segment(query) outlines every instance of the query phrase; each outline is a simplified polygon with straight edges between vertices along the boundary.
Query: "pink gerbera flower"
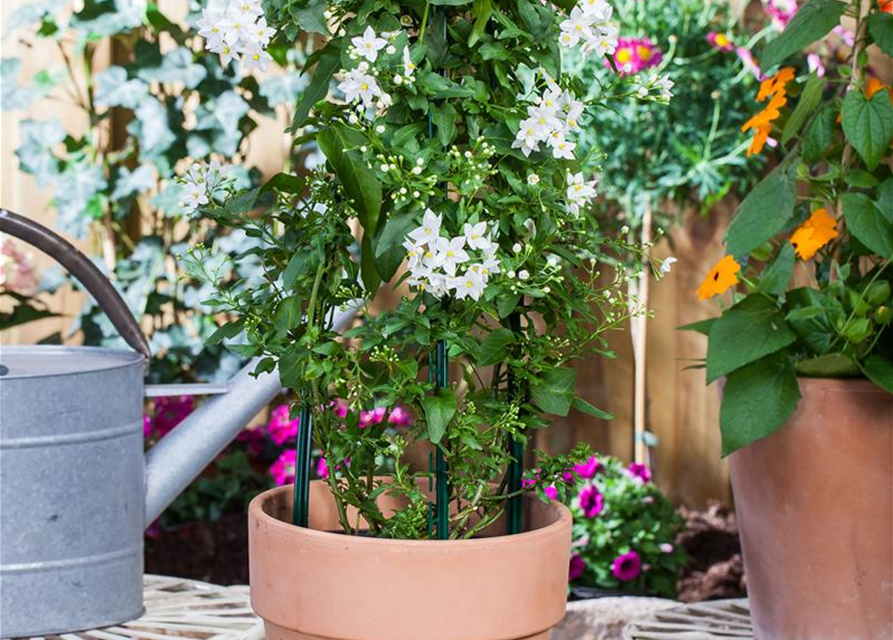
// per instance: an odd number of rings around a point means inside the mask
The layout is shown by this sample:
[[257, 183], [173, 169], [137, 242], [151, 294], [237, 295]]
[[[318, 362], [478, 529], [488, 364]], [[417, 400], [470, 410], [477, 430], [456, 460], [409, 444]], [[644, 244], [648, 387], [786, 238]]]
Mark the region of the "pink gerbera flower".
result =
[[642, 566], [641, 560], [639, 556], [634, 550], [630, 551], [617, 557], [612, 564], [612, 572], [615, 577], [622, 581], [627, 581], [635, 579], [640, 574]]
[[662, 53], [658, 47], [647, 38], [620, 38], [613, 57], [616, 67], [622, 75], [631, 75], [648, 68], [658, 66], [662, 60]]
[[579, 506], [586, 518], [593, 518], [600, 514], [604, 507], [604, 497], [594, 485], [587, 485], [579, 492], [578, 497]]
[[597, 473], [600, 468], [600, 462], [596, 456], [592, 456], [584, 463], [575, 465], [573, 469], [576, 474], [582, 479], [590, 479]]
[[572, 581], [580, 577], [583, 573], [585, 569], [585, 562], [579, 554], [574, 554], [570, 559], [569, 565], [568, 580]]

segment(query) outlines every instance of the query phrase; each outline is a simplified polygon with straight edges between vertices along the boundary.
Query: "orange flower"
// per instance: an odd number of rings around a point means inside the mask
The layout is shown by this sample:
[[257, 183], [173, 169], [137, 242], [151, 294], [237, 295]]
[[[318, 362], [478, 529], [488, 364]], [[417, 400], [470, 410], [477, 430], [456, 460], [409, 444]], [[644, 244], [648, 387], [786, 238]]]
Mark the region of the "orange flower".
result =
[[[872, 77], [868, 79], [865, 89], [865, 94], [868, 99], [870, 99], [879, 91], [884, 90], [888, 90], [888, 95], [892, 103], [893, 101], [893, 90], [890, 85], [884, 84], [876, 77]], [[893, 0], [890, 0], [892, 4]]]
[[893, 0], [879, 0], [879, 7], [880, 11], [888, 13], [893, 13]]
[[830, 216], [824, 208], [819, 208], [811, 214], [810, 218], [803, 223], [792, 235], [790, 241], [793, 246], [798, 257], [804, 260], [809, 260], [823, 247], [834, 238], [838, 237], [839, 233], [836, 229], [836, 219]]
[[780, 116], [780, 109], [787, 103], [786, 92], [786, 84], [794, 78], [795, 70], [791, 67], [784, 67], [775, 75], [762, 81], [757, 97], [757, 102], [762, 102], [771, 96], [768, 104], [762, 111], [754, 116], [743, 125], [741, 129], [744, 132], [754, 129], [754, 137], [747, 152], [748, 157], [761, 151], [765, 145], [772, 128], [772, 122]]
[[741, 268], [731, 255], [727, 255], [718, 262], [708, 274], [700, 286], [697, 291], [698, 299], [703, 300], [721, 294], [739, 282], [737, 275]]

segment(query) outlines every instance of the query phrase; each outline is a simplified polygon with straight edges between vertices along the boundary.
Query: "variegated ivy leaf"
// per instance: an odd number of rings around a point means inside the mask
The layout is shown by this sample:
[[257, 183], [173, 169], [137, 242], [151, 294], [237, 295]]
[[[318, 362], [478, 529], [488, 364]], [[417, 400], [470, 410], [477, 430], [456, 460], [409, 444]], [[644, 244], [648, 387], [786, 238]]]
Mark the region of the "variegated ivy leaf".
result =
[[290, 70], [282, 75], [271, 75], [263, 77], [259, 84], [261, 96], [265, 97], [272, 108], [281, 104], [294, 104], [308, 83], [307, 75]]
[[119, 171], [111, 197], [112, 200], [121, 200], [135, 195], [148, 190], [154, 187], [156, 183], [154, 171], [151, 164], [145, 164], [140, 166], [135, 170], [131, 172], [127, 167], [121, 167]]
[[161, 57], [161, 65], [157, 67], [142, 67], [137, 73], [137, 77], [148, 82], [155, 81], [166, 83], [183, 83], [188, 89], [193, 89], [207, 76], [207, 71], [203, 65], [193, 63], [193, 53], [185, 47], [181, 47]]
[[217, 120], [225, 132], [233, 132], [238, 131], [240, 119], [247, 114], [249, 110], [249, 105], [239, 94], [234, 91], [227, 91], [219, 96], [216, 100], [213, 112]]
[[111, 107], [120, 106], [131, 109], [136, 109], [149, 94], [149, 87], [147, 83], [137, 78], [127, 80], [127, 72], [123, 67], [113, 66], [105, 71], [98, 74], [96, 78], [95, 104], [99, 107]]
[[3, 58], [0, 62], [0, 107], [4, 110], [23, 109], [30, 105], [35, 98], [32, 91], [18, 84], [18, 77], [21, 67], [21, 61], [16, 58]]
[[58, 173], [59, 160], [52, 154], [52, 146], [64, 140], [66, 136], [66, 132], [63, 126], [56, 119], [46, 121], [24, 120], [20, 126], [20, 133], [22, 141], [16, 152], [22, 170], [35, 176], [39, 188], [45, 188]]
[[144, 100], [135, 111], [136, 119], [128, 125], [127, 131], [138, 138], [140, 146], [140, 155], [143, 160], [156, 158], [165, 152], [177, 138], [169, 127], [168, 115], [163, 104], [157, 99], [151, 97]]
[[166, 217], [173, 218], [180, 216], [182, 212], [179, 205], [183, 197], [183, 186], [176, 182], [172, 181], [168, 181], [158, 194], [149, 199], [149, 204], [165, 214]]
[[24, 4], [10, 16], [9, 20], [7, 21], [5, 35], [21, 27], [34, 25], [44, 19], [45, 16], [54, 17], [56, 11], [61, 7], [70, 5], [70, 0], [42, 0], [35, 2], [29, 2]]
[[107, 185], [100, 166], [88, 164], [87, 161], [69, 165], [55, 180], [55, 201], [58, 213], [56, 225], [62, 231], [81, 238], [86, 235], [91, 221], [101, 213], [101, 209], [97, 206], [100, 193]]
[[92, 0], [86, 0], [82, 9], [75, 14], [70, 23], [71, 27], [81, 32], [88, 38], [99, 36], [107, 37], [139, 27], [143, 24], [146, 16], [147, 4], [146, 0]]

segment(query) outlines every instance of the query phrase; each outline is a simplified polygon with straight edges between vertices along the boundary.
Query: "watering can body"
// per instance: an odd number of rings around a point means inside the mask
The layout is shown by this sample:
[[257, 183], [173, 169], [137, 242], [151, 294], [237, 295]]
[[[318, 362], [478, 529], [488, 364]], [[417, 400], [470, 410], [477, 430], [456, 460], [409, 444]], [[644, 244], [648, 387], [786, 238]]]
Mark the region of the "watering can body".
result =
[[[0, 231], [19, 237], [54, 257], [84, 284], [134, 351], [90, 347], [0, 346], [0, 638], [44, 636], [116, 624], [139, 616], [142, 610], [143, 531], [227, 445], [251, 419], [281, 391], [278, 371], [254, 375], [255, 362], [250, 362], [225, 385], [210, 390], [208, 385], [175, 385], [167, 391], [155, 389], [147, 395], [214, 394], [144, 455], [143, 436], [144, 379], [149, 351], [145, 337], [116, 290], [90, 260], [50, 230], [0, 208]], [[341, 327], [351, 316], [343, 313], [332, 322]]]

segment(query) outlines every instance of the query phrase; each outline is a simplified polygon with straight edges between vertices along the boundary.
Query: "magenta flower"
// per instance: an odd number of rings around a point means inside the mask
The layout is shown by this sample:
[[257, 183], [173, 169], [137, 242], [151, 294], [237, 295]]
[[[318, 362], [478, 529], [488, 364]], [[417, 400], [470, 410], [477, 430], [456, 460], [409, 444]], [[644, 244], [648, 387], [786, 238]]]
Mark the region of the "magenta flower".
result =
[[255, 427], [249, 427], [240, 432], [236, 439], [238, 441], [247, 443], [249, 452], [256, 455], [261, 453], [265, 447], [266, 437], [262, 427], [259, 426]]
[[568, 580], [572, 581], [580, 577], [583, 573], [585, 569], [585, 562], [579, 554], [575, 554], [570, 557], [568, 576]]
[[613, 57], [616, 66], [622, 75], [631, 75], [648, 68], [658, 66], [662, 60], [662, 52], [647, 38], [620, 38]]
[[617, 557], [612, 564], [612, 572], [615, 577], [622, 581], [627, 581], [635, 579], [641, 572], [642, 565], [640, 557], [634, 550], [630, 551]]
[[582, 479], [589, 479], [596, 475], [600, 468], [600, 462], [596, 456], [592, 456], [584, 463], [576, 465], [573, 468], [574, 472]]
[[404, 407], [397, 405], [399, 406], [394, 407], [390, 413], [387, 420], [388, 424], [398, 427], [407, 427], [412, 425], [412, 418], [409, 412]]
[[281, 445], [296, 438], [299, 430], [299, 419], [290, 419], [290, 413], [288, 405], [284, 404], [276, 407], [271, 414], [270, 420], [267, 426], [267, 432], [275, 444]]
[[735, 48], [734, 42], [725, 34], [712, 31], [706, 36], [707, 41], [715, 48], [721, 51], [728, 52], [733, 51]]
[[379, 407], [368, 411], [361, 411], [359, 417], [359, 428], [363, 429], [370, 426], [379, 424], [384, 421], [385, 415], [387, 411], [385, 407]]
[[274, 463], [269, 468], [270, 473], [273, 478], [275, 483], [280, 486], [293, 482], [295, 474], [296, 455], [296, 451], [290, 448], [284, 451]]
[[652, 478], [651, 473], [647, 466], [643, 464], [634, 462], [630, 464], [627, 470], [628, 473], [632, 478], [637, 479], [644, 483], [650, 482]]
[[604, 507], [604, 497], [594, 485], [587, 485], [579, 492], [578, 497], [579, 505], [585, 517], [589, 518], [593, 518], [600, 514]]
[[333, 413], [338, 417], [343, 419], [347, 416], [348, 410], [348, 405], [340, 398], [330, 404], [333, 408]]
[[783, 31], [787, 25], [799, 9], [797, 0], [769, 0], [766, 4], [766, 11], [772, 18], [773, 24], [779, 31]]
[[759, 81], [761, 78], [761, 74], [760, 67], [750, 51], [744, 47], [738, 47], [734, 50], [746, 69], [748, 69]]
[[564, 471], [561, 475], [562, 480], [566, 483], [571, 484], [576, 481], [576, 477], [574, 473], [570, 471]]
[[320, 457], [317, 462], [316, 473], [319, 478], [328, 478], [329, 474], [329, 470], [326, 459], [325, 457]]
[[820, 56], [814, 53], [809, 53], [807, 56], [807, 61], [809, 72], [815, 72], [818, 77], [824, 77], [826, 72], [825, 66]]
[[143, 435], [144, 439], [149, 438], [153, 434], [154, 430], [154, 426], [152, 422], [152, 418], [148, 415], [143, 415]]
[[163, 437], [172, 430], [190, 414], [194, 409], [194, 398], [191, 396], [174, 396], [170, 397], [162, 397], [154, 399], [154, 414], [153, 421], [158, 437]]
[[551, 500], [558, 500], [558, 492], [555, 486], [550, 485], [543, 490], [545, 496]]

